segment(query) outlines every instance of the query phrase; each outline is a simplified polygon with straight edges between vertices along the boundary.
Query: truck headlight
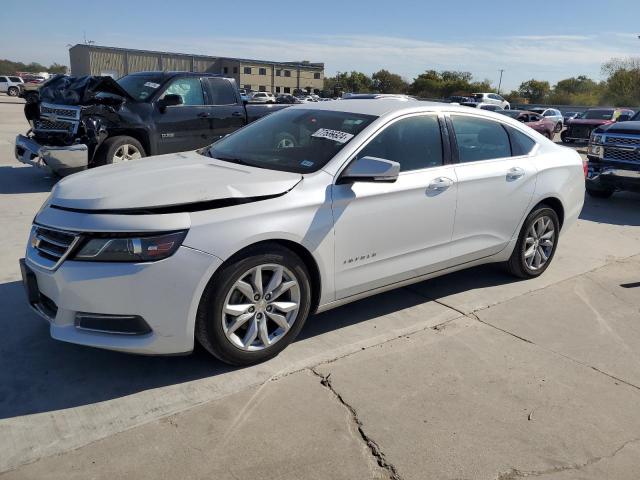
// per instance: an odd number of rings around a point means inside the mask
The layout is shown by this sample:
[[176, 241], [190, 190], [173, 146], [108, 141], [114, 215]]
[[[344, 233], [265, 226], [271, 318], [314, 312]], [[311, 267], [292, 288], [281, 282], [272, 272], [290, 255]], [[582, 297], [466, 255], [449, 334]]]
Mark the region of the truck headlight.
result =
[[589, 141], [588, 150], [588, 155], [594, 156], [602, 159], [604, 156], [604, 147], [602, 146], [603, 136], [601, 135], [596, 135], [592, 134]]
[[114, 262], [146, 262], [160, 260], [171, 256], [179, 247], [186, 236], [187, 231], [182, 231], [148, 236], [144, 235], [136, 236], [90, 236], [84, 241], [72, 260], [83, 261]]

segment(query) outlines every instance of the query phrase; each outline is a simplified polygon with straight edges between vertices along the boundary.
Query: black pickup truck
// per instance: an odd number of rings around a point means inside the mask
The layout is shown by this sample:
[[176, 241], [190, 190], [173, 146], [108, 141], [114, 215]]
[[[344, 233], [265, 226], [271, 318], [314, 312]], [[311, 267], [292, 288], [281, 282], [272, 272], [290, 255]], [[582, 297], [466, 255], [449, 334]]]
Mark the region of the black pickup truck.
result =
[[289, 105], [248, 105], [243, 102], [234, 79], [214, 74], [181, 72], [141, 72], [125, 76], [116, 81], [109, 77], [61, 77], [43, 86], [39, 93], [39, 102], [25, 104], [25, 115], [31, 126], [29, 133], [16, 137], [15, 156], [21, 162], [50, 168], [53, 172], [62, 176], [92, 167], [136, 159], [141, 157], [196, 149], [207, 145], [253, 121]]
[[628, 121], [604, 125], [593, 130], [590, 138], [587, 153], [588, 161], [588, 169], [586, 183], [586, 190], [591, 196], [599, 198], [608, 198], [616, 191], [631, 191], [640, 192], [640, 111]]

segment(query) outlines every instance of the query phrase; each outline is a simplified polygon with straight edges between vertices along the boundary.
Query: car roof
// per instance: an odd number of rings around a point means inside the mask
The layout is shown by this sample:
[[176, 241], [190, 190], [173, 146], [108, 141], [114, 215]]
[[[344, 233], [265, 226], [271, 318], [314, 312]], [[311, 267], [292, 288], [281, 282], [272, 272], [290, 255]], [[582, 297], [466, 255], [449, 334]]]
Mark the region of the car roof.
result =
[[201, 76], [210, 77], [225, 77], [224, 75], [212, 73], [195, 72], [181, 71], [142, 71], [128, 74], [128, 76], [139, 76], [152, 75], [161, 76], [166, 79], [180, 75], [181, 76], [194, 76], [203, 77]]
[[[310, 104], [301, 104], [291, 108], [309, 109], [346, 112], [357, 114], [380, 116], [388, 114], [405, 112], [410, 113], [419, 111], [426, 112], [432, 111], [435, 112], [444, 111], [451, 112], [470, 113], [469, 107], [453, 105], [449, 103], [409, 100], [397, 98], [383, 98], [381, 99], [361, 99], [357, 101], [347, 101], [341, 100], [330, 102], [321, 102]], [[495, 118], [496, 113], [479, 109], [474, 110], [488, 117]]]

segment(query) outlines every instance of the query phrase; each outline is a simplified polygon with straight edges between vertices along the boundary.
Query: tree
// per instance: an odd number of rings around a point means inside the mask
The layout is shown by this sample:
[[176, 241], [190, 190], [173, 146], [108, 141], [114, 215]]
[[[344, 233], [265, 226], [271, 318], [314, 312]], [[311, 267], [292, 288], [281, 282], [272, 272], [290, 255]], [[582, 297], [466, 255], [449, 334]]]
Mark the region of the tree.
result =
[[63, 65], [53, 62], [55, 63], [51, 64], [47, 71], [52, 74], [66, 74], [67, 70], [67, 66]]
[[532, 79], [521, 83], [521, 84], [518, 90], [518, 95], [526, 99], [531, 103], [543, 103], [551, 90], [549, 82]]
[[640, 58], [629, 57], [624, 59], [615, 58], [604, 64], [601, 71], [608, 77], [605, 83], [605, 91], [603, 97], [604, 100], [616, 106], [635, 106], [640, 105]]
[[408, 83], [404, 81], [400, 75], [395, 74], [383, 69], [372, 75], [372, 88], [381, 93], [406, 93], [409, 87]]
[[549, 102], [554, 104], [577, 105], [595, 105], [599, 103], [603, 90], [604, 86], [583, 75], [577, 77], [573, 77], [561, 80], [556, 83], [549, 98]]
[[410, 91], [416, 96], [430, 98], [444, 98], [453, 95], [468, 95], [474, 92], [492, 92], [493, 90], [488, 79], [481, 82], [472, 82], [473, 78], [471, 72], [455, 71], [445, 71], [439, 72], [435, 70], [428, 70], [414, 79], [410, 87]]
[[32, 62], [28, 64], [13, 61], [6, 59], [0, 59], [0, 72], [4, 74], [11, 74], [17, 72], [24, 72], [37, 73], [41, 72], [58, 73], [66, 73], [67, 67], [56, 63], [54, 63], [48, 68], [41, 64], [36, 62]]
[[361, 72], [353, 71], [349, 73], [345, 72], [338, 72], [335, 77], [325, 77], [324, 86], [324, 90], [331, 91], [334, 95], [338, 96], [345, 92], [350, 93], [367, 93], [372, 91], [373, 87], [373, 80], [369, 76]]

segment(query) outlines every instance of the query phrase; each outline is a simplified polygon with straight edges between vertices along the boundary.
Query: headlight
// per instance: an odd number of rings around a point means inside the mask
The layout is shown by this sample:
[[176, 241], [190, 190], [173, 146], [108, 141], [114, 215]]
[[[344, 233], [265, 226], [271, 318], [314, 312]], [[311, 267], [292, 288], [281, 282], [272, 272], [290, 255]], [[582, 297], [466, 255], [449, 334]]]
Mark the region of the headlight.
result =
[[592, 135], [590, 139], [590, 143], [595, 143], [599, 144], [602, 143], [602, 135]]
[[187, 231], [176, 232], [150, 236], [110, 236], [90, 237], [82, 243], [81, 247], [73, 257], [72, 260], [85, 261], [114, 262], [144, 262], [160, 260], [171, 256], [181, 245], [186, 235]]

